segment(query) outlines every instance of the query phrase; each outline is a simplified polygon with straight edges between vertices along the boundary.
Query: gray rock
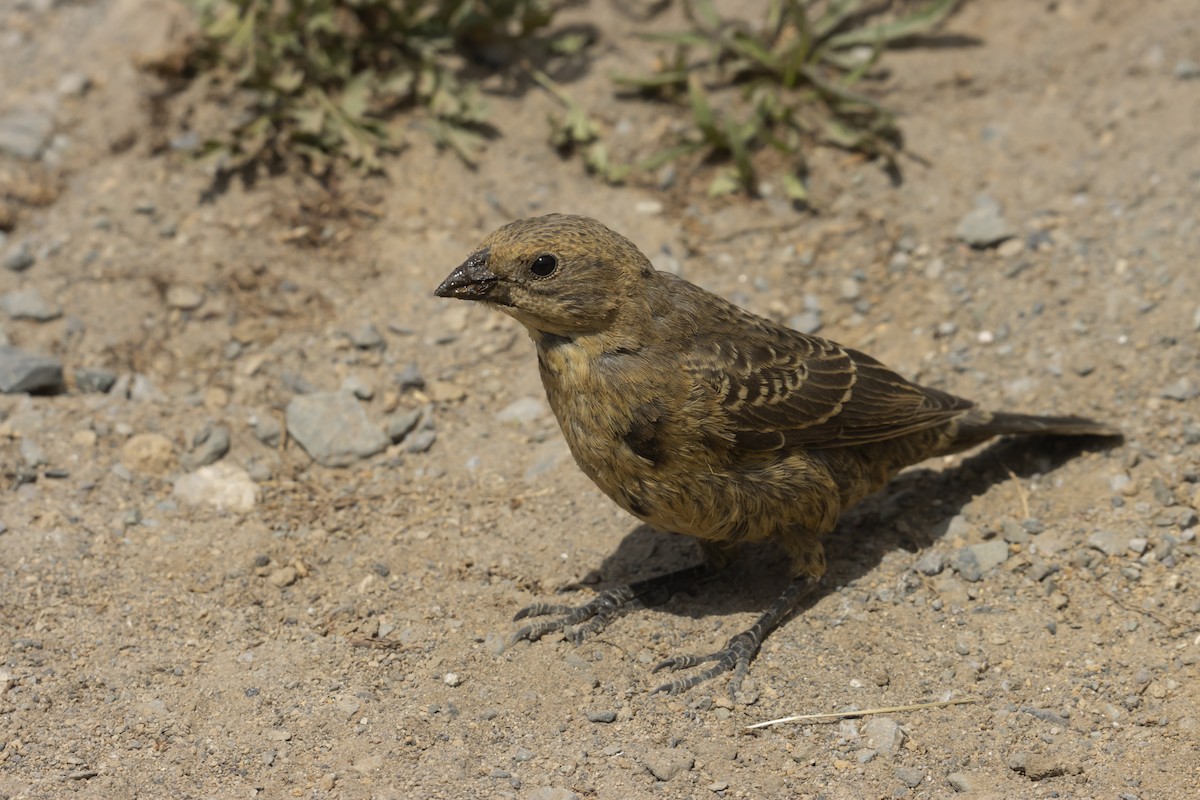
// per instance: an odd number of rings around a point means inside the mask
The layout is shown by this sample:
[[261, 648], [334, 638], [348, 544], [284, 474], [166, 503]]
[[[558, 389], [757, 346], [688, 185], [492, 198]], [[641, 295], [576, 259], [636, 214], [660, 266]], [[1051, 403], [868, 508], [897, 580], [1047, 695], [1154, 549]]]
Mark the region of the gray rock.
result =
[[371, 423], [361, 405], [352, 395], [342, 392], [319, 392], [295, 397], [286, 408], [286, 422], [289, 433], [317, 463], [332, 467], [343, 467], [380, 452], [388, 446], [389, 440], [380, 429]]
[[540, 787], [529, 792], [525, 797], [529, 800], [580, 800], [580, 795], [568, 789], [560, 787]]
[[49, 139], [54, 127], [53, 116], [41, 110], [29, 109], [18, 109], [0, 116], [0, 152], [26, 160], [34, 160], [38, 158]]
[[423, 413], [422, 409], [411, 409], [403, 411], [398, 411], [387, 418], [384, 426], [386, 434], [392, 443], [398, 443], [402, 441], [416, 428], [422, 417]]
[[401, 390], [417, 390], [425, 388], [426, 382], [417, 364], [413, 362], [407, 365], [403, 370], [396, 375], [393, 381]]
[[999, 539], [987, 542], [971, 545], [970, 548], [974, 553], [981, 570], [985, 574], [1007, 561], [1009, 553], [1007, 543]]
[[924, 771], [916, 768], [908, 767], [899, 767], [894, 772], [895, 776], [901, 783], [910, 788], [915, 788], [921, 784], [924, 779], [925, 775]]
[[33, 468], [44, 465], [47, 461], [43, 449], [31, 438], [27, 437], [23, 437], [20, 441], [19, 451], [22, 459], [28, 467]]
[[691, 770], [694, 764], [695, 759], [692, 754], [679, 748], [652, 748], [645, 753], [642, 760], [647, 770], [657, 779], [663, 781], [669, 781], [681, 773]]
[[145, 375], [138, 372], [128, 377], [128, 386], [127, 391], [123, 392], [130, 400], [143, 403], [156, 403], [166, 401], [166, 395]]
[[866, 738], [868, 747], [875, 750], [879, 753], [890, 756], [898, 752], [904, 741], [904, 734], [898, 723], [887, 717], [876, 716], [869, 719], [863, 726], [863, 732]]
[[950, 564], [957, 573], [965, 580], [972, 582], [979, 581], [982, 577], [982, 570], [974, 553], [969, 547], [957, 549], [950, 559]]
[[605, 724], [614, 722], [617, 717], [616, 712], [611, 710], [602, 710], [598, 711], [591, 711], [587, 712], [586, 716], [589, 721], [595, 723], [600, 723]]
[[88, 393], [107, 393], [115, 384], [117, 377], [115, 373], [103, 369], [85, 368], [77, 368], [74, 372], [74, 384], [78, 391]]
[[1016, 232], [1004, 218], [999, 203], [987, 197], [979, 197], [976, 202], [976, 206], [961, 219], [955, 231], [955, 237], [974, 248], [983, 249], [995, 246], [1014, 236]]
[[230, 448], [231, 441], [229, 428], [222, 426], [206, 426], [196, 436], [193, 440], [193, 450], [184, 456], [181, 461], [184, 468], [190, 471], [217, 462], [226, 455]]
[[410, 453], [422, 453], [428, 451], [432, 446], [436, 440], [436, 431], [432, 429], [423, 428], [414, 433], [406, 439], [404, 446], [405, 450]]
[[63, 367], [58, 359], [38, 355], [9, 346], [0, 346], [0, 393], [12, 394], [57, 392], [63, 390]]
[[1030, 541], [1030, 533], [1023, 526], [1012, 520], [1005, 520], [1001, 526], [1001, 534], [1004, 542], [1011, 544], [1022, 544]]
[[821, 311], [818, 309], [807, 309], [788, 318], [788, 326], [797, 331], [807, 334], [813, 334], [820, 330], [823, 324]]
[[532, 423], [546, 414], [546, 406], [538, 399], [531, 396], [525, 396], [514, 401], [496, 414], [497, 421], [504, 423]]
[[250, 458], [246, 466], [247, 472], [251, 479], [257, 484], [265, 483], [271, 481], [274, 476], [274, 471], [269, 463], [263, 460], [255, 458]]
[[55, 304], [47, 302], [34, 288], [10, 291], [0, 296], [0, 309], [14, 319], [29, 319], [42, 322], [56, 319], [62, 315], [62, 309]]
[[274, 414], [265, 413], [260, 415], [256, 414], [250, 418], [250, 422], [254, 435], [263, 443], [271, 447], [277, 447], [282, 439], [283, 427], [280, 421]]
[[1160, 476], [1155, 476], [1151, 481], [1150, 487], [1155, 500], [1161, 505], [1165, 507], [1173, 506], [1176, 501], [1173, 493]]
[[944, 553], [934, 550], [928, 550], [917, 561], [913, 567], [922, 574], [932, 576], [940, 574], [944, 569], [946, 565], [946, 558]]
[[1128, 537], [1115, 531], [1109, 530], [1097, 530], [1088, 537], [1087, 544], [1090, 548], [1100, 551], [1107, 555], [1118, 555], [1124, 553], [1127, 545]]
[[947, 775], [946, 779], [949, 784], [956, 792], [963, 793], [969, 793], [973, 791], [974, 787], [974, 781], [967, 773], [959, 772], [954, 772]]
[[1190, 59], [1182, 59], [1175, 64], [1174, 71], [1174, 76], [1180, 80], [1191, 80], [1200, 79], [1200, 63]]
[[36, 260], [35, 256], [29, 243], [23, 241], [18, 244], [5, 256], [4, 263], [5, 268], [14, 272], [22, 272], [33, 266]]
[[372, 323], [365, 323], [350, 333], [350, 338], [351, 342], [356, 348], [364, 350], [381, 350], [385, 348], [386, 342], [381, 332]]
[[1174, 400], [1180, 402], [1185, 402], [1200, 397], [1200, 384], [1195, 383], [1186, 377], [1182, 377], [1163, 388], [1159, 394], [1164, 398]]

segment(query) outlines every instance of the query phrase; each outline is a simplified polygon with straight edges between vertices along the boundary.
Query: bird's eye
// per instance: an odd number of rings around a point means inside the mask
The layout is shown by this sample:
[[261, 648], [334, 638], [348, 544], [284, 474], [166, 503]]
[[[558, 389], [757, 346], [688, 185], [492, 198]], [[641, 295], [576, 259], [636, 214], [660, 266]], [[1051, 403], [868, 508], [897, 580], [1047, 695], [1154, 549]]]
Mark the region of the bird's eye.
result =
[[538, 277], [547, 277], [554, 273], [558, 265], [558, 259], [553, 254], [542, 254], [534, 259], [529, 268], [531, 273]]

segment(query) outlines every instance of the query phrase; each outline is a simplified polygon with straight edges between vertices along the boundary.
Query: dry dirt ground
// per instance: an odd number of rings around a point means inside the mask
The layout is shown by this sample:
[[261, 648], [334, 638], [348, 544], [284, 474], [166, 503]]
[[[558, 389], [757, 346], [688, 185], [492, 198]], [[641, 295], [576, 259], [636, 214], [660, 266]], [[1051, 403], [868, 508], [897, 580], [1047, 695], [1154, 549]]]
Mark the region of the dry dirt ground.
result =
[[[893, 53], [881, 93], [900, 110], [912, 152], [897, 187], [876, 166], [834, 151], [813, 157], [818, 214], [798, 213], [779, 200], [711, 202], [688, 189], [604, 188], [544, 146], [545, 96], [490, 99], [502, 135], [475, 172], [416, 137], [390, 174], [336, 198], [286, 175], [202, 203], [204, 168], [163, 146], [203, 93], [184, 94], [154, 116], [148, 99], [158, 84], [131, 63], [177, 36], [184, 15], [163, 0], [7, 1], [0, 6], [0, 112], [49, 107], [56, 137], [38, 163], [0, 159], [12, 225], [4, 256], [26, 243], [35, 262], [23, 272], [0, 268], [0, 294], [32, 288], [63, 314], [44, 323], [0, 313], [0, 329], [16, 348], [61, 358], [67, 370], [106, 368], [121, 378], [112, 392], [0, 397], [0, 797], [600, 798], [1188, 798], [1200, 780], [1200, 581], [1195, 533], [1200, 484], [1200, 224], [1200, 21], [1193, 0], [968, 2], [938, 45]], [[751, 551], [726, 579], [624, 618], [579, 648], [559, 637], [505, 648], [515, 609], [579, 583], [564, 599], [691, 562], [693, 544], [638, 527], [578, 473], [545, 406], [530, 343], [511, 320], [430, 293], [486, 232], [513, 218], [554, 210], [589, 213], [630, 236], [661, 265], [780, 320], [820, 309], [823, 335], [866, 350], [910, 376], [1002, 408], [1083, 413], [1119, 423], [1128, 435], [1119, 447], [1004, 446], [908, 473], [842, 521], [823, 591], [767, 641], [738, 703], [720, 678], [679, 697], [651, 696], [653, 663], [674, 653], [712, 649], [753, 620], [785, 580], [771, 550]], [[294, 440], [261, 442], [296, 392], [358, 387], [372, 426], [431, 404], [424, 427], [385, 451], [342, 468], [318, 467]], [[608, 100], [607, 72], [653, 54], [629, 35], [640, 25], [597, 2], [573, 13], [605, 30], [592, 71], [573, 87], [623, 136], [644, 136], [663, 112]], [[232, 434], [222, 464], [246, 470], [258, 500], [244, 513], [189, 502], [175, 486], [197, 464], [196, 434], [215, 425]], [[953, 234], [980, 194], [999, 202], [1017, 237], [997, 249], [971, 250]], [[747, 731], [745, 726], [776, 717], [964, 698], [975, 703]]]

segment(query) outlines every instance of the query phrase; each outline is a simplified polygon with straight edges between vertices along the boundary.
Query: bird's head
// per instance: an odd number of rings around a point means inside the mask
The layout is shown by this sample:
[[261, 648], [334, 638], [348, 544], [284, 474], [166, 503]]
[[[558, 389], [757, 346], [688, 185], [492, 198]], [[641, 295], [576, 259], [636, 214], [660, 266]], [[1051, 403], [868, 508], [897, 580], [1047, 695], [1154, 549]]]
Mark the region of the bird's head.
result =
[[516, 319], [532, 332], [569, 337], [604, 332], [617, 319], [621, 311], [642, 294], [638, 284], [655, 274], [651, 264], [632, 242], [593, 219], [579, 216], [552, 214], [513, 222], [487, 236], [476, 251], [444, 280], [435, 292], [438, 296], [474, 300], [493, 305]]

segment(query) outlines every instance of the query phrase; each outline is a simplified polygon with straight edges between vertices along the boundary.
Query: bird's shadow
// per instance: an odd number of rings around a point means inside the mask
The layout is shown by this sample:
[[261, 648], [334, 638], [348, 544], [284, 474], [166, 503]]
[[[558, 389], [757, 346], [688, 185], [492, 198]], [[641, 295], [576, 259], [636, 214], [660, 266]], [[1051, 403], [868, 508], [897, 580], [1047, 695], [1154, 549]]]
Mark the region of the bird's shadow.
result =
[[[1112, 448], [1114, 439], [1099, 437], [1005, 438], [966, 458], [958, 467], [941, 472], [928, 469], [913, 469], [894, 478], [885, 489], [863, 500], [843, 515], [835, 532], [825, 540], [828, 573], [817, 589], [794, 613], [802, 613], [822, 597], [871, 572], [891, 550], [902, 549], [914, 553], [933, 544], [945, 533], [952, 518], [975, 497], [1002, 481], [1048, 473], [1080, 454]], [[681, 592], [655, 608], [690, 617], [764, 611], [778, 595], [789, 579], [786, 560], [776, 546], [767, 543], [746, 545], [738, 561], [711, 579]], [[563, 589], [590, 588], [596, 592], [688, 566], [700, 561], [700, 549], [691, 537], [657, 531], [641, 524], [625, 536], [615, 551], [579, 582]]]

